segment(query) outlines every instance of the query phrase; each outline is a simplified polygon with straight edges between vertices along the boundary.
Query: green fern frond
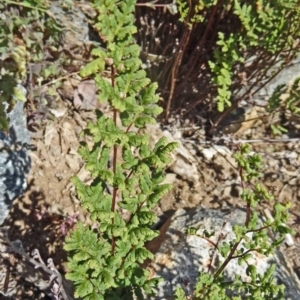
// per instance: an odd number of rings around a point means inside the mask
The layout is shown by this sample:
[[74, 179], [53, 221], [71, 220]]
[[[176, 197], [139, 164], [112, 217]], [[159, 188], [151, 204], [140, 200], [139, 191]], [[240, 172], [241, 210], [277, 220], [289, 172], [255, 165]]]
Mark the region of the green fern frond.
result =
[[[106, 49], [96, 49], [91, 52], [95, 59], [81, 70], [81, 75], [93, 77], [97, 86], [99, 101], [108, 102], [114, 113], [114, 118], [106, 117], [97, 111], [97, 122], [89, 122], [84, 133], [92, 138], [94, 143], [91, 148], [84, 142], [78, 151], [86, 163], [85, 168], [91, 173], [92, 182], [86, 185], [76, 177], [72, 179], [83, 208], [90, 213], [90, 219], [95, 223], [97, 230], [79, 224], [66, 241], [65, 249], [70, 252], [69, 266], [70, 272], [68, 276], [75, 283], [77, 296], [92, 300], [98, 295], [100, 299], [123, 299], [126, 294], [130, 300], [136, 292], [139, 296], [144, 289], [149, 293], [155, 281], [148, 280], [148, 273], [139, 266], [143, 261], [154, 256], [145, 247], [145, 243], [158, 235], [151, 227], [157, 218], [150, 210], [166, 191], [168, 186], [160, 185], [164, 177], [162, 170], [175, 144], [168, 144], [167, 139], [162, 139], [152, 152], [149, 146], [150, 140], [149, 135], [136, 132], [136, 128], [141, 128], [156, 123], [155, 117], [163, 111], [156, 104], [160, 98], [156, 94], [157, 85], [150, 82], [141, 66], [139, 46], [135, 44], [132, 34], [136, 32], [134, 21], [135, 0], [99, 0], [93, 2], [98, 14], [95, 27], [107, 45]], [[105, 66], [109, 66], [112, 78], [108, 81], [99, 74]], [[129, 217], [125, 220], [119, 209], [127, 210]], [[120, 119], [123, 126], [117, 125]]]

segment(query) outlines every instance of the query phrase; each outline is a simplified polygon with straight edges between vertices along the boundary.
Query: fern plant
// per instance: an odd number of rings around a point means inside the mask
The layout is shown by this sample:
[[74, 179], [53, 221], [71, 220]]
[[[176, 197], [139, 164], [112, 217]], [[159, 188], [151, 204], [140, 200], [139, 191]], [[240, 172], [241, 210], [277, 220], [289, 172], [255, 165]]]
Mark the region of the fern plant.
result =
[[[286, 60], [282, 59], [276, 61], [281, 63], [277, 66], [275, 61], [269, 66], [267, 61], [260, 69], [270, 73], [269, 67], [273, 67], [272, 73], [278, 73], [286, 64], [288, 60], [295, 56], [295, 43], [297, 40], [297, 33], [299, 30], [299, 10], [297, 1], [266, 1], [262, 0], [254, 2], [252, 1], [240, 1], [236, 0], [229, 6], [233, 11], [234, 15], [238, 18], [241, 25], [241, 31], [231, 33], [225, 36], [223, 32], [219, 32], [217, 46], [214, 51], [214, 60], [209, 62], [211, 70], [214, 75], [214, 82], [218, 88], [217, 105], [220, 112], [224, 111], [225, 108], [231, 106], [232, 98], [232, 86], [234, 74], [237, 69], [240, 70], [252, 60], [257, 59], [249, 56], [249, 53], [255, 53], [254, 49], [262, 56], [263, 54], [272, 57], [271, 62], [274, 58], [283, 57], [288, 53]], [[273, 76], [269, 73], [267, 77]]]
[[[171, 186], [164, 183], [164, 169], [170, 160], [170, 154], [178, 144], [169, 142], [163, 137], [157, 142], [154, 148], [150, 149], [148, 135], [139, 133], [139, 129], [156, 122], [155, 117], [163, 111], [157, 104], [159, 97], [155, 92], [157, 85], [150, 82], [141, 66], [139, 46], [134, 43], [133, 35], [136, 31], [134, 20], [135, 0], [118, 1], [114, 0], [98, 0], [93, 3], [98, 14], [96, 26], [100, 36], [107, 44], [107, 50], [100, 48], [93, 50], [94, 60], [81, 71], [82, 76], [93, 76], [99, 89], [99, 101], [108, 101], [113, 111], [113, 118], [105, 117], [101, 112], [97, 112], [97, 122], [88, 124], [84, 133], [93, 136], [94, 146], [90, 149], [84, 142], [78, 151], [86, 162], [86, 169], [90, 171], [94, 181], [87, 186], [76, 177], [72, 179], [83, 208], [89, 212], [91, 219], [94, 223], [93, 227], [79, 223], [76, 228], [66, 240], [65, 248], [69, 253], [68, 267], [70, 271], [67, 277], [75, 283], [76, 288], [75, 297], [92, 300], [109, 299], [143, 299], [144, 292], [151, 293], [151, 287], [157, 283], [158, 279], [148, 279], [148, 271], [142, 268], [141, 264], [153, 255], [145, 248], [145, 242], [153, 239], [158, 233], [150, 228], [157, 219], [151, 210], [161, 198], [165, 194], [170, 190]], [[110, 82], [102, 77], [100, 73], [106, 66], [111, 72]]]
[[145, 65], [150, 64], [149, 75], [159, 81], [160, 90], [165, 100], [165, 112], [166, 120], [171, 113], [179, 113], [192, 118], [202, 115], [203, 111], [216, 114], [214, 103], [220, 112], [226, 112], [234, 108], [242, 101], [252, 101], [273, 76], [280, 72], [287, 63], [294, 59], [299, 51], [298, 34], [300, 27], [299, 0], [278, 1], [260, 0], [256, 1], [238, 0], [223, 1], [211, 0], [199, 0], [191, 1], [177, 0], [172, 2], [179, 14], [177, 18], [157, 6], [155, 12], [143, 8], [137, 10], [137, 22], [139, 22], [139, 33], [137, 37], [141, 46], [146, 54]]
[[[284, 240], [287, 233], [295, 233], [286, 224], [289, 215], [288, 210], [291, 204], [283, 205], [277, 202], [273, 204], [273, 219], [262, 220], [259, 216], [257, 209], [258, 205], [265, 201], [271, 202], [275, 199], [266, 189], [261, 186], [258, 180], [261, 174], [260, 172], [263, 166], [262, 156], [256, 154], [250, 155], [250, 146], [246, 143], [233, 155], [238, 164], [243, 191], [241, 197], [246, 205], [246, 215], [244, 224], [240, 225], [236, 224], [232, 228], [236, 238], [228, 242], [222, 241], [215, 245], [217, 251], [223, 257], [222, 261], [217, 262], [218, 265], [214, 272], [200, 273], [195, 289], [193, 300], [204, 299], [208, 300], [215, 299], [221, 299], [225, 300], [234, 299], [285, 299], [284, 289], [284, 285], [279, 285], [274, 277], [275, 265], [271, 265], [263, 274], [259, 273], [255, 265], [250, 262], [255, 252], [267, 257], [271, 255], [275, 250]], [[224, 275], [224, 271], [228, 266], [229, 262], [236, 259], [239, 265], [245, 265], [245, 274], [244, 278], [237, 275], [231, 280], [226, 279]], [[178, 288], [175, 295], [177, 300], [182, 300], [186, 299], [184, 291]], [[210, 238], [216, 234], [213, 232], [205, 232], [200, 237], [210, 241]], [[187, 233], [191, 235], [197, 235], [198, 228], [188, 228]], [[247, 276], [248, 280], [243, 279]], [[270, 237], [271, 232], [272, 240]]]

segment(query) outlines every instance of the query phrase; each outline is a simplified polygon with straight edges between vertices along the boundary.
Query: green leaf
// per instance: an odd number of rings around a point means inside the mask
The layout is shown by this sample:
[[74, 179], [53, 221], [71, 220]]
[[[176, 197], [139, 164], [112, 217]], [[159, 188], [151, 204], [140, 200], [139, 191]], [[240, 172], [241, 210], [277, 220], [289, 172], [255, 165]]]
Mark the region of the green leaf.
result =
[[82, 297], [86, 297], [87, 295], [91, 294], [93, 290], [93, 286], [91, 282], [87, 281], [85, 281], [80, 284], [76, 286], [75, 293], [76, 294], [74, 294], [76, 298]]
[[156, 124], [156, 119], [152, 117], [144, 115], [140, 115], [142, 116], [137, 117], [134, 123], [134, 125], [138, 128], [142, 128], [146, 126], [148, 124], [153, 124], [151, 125]]
[[185, 293], [183, 289], [178, 287], [176, 287], [175, 296], [176, 298], [174, 299], [179, 300], [185, 300]]
[[83, 77], [86, 77], [93, 74], [96, 74], [103, 71], [105, 68], [105, 60], [101, 57], [102, 58], [98, 58], [89, 63], [86, 64], [84, 68], [80, 71], [80, 75]]
[[172, 186], [168, 184], [161, 184], [163, 185], [158, 185], [154, 190], [154, 192], [150, 195], [148, 199], [149, 207], [149, 208], [153, 208], [156, 204], [168, 191], [172, 189]]

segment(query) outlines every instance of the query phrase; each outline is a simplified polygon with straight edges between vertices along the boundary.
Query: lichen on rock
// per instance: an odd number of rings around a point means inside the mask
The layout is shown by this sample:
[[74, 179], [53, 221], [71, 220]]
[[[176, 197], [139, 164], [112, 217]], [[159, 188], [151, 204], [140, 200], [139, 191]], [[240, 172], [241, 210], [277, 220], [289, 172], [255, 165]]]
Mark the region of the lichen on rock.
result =
[[10, 128], [7, 134], [0, 130], [0, 225], [3, 223], [8, 214], [13, 201], [20, 196], [25, 190], [27, 186], [26, 177], [30, 170], [31, 162], [28, 151], [24, 145], [30, 144], [30, 136], [26, 124], [26, 117], [23, 111], [24, 102], [17, 101], [16, 105], [14, 107], [8, 114]]

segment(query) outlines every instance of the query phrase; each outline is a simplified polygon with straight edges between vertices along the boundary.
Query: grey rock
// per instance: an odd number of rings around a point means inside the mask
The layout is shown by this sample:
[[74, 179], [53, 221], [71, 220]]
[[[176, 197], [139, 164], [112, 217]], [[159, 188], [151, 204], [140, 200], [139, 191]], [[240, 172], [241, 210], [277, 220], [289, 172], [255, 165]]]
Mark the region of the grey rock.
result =
[[[154, 260], [150, 266], [153, 278], [157, 276], [161, 277], [165, 280], [160, 283], [156, 291], [156, 296], [150, 299], [174, 299], [174, 295], [176, 287], [181, 287], [185, 292], [186, 296], [191, 297], [200, 272], [208, 272], [212, 260], [213, 270], [217, 261], [224, 262], [224, 258], [217, 252], [212, 244], [203, 238], [196, 235], [186, 235], [186, 229], [190, 227], [199, 228], [197, 234], [203, 236], [204, 230], [215, 233], [209, 240], [215, 243], [223, 241], [230, 242], [235, 236], [231, 228], [235, 224], [243, 225], [245, 221], [246, 213], [240, 209], [217, 210], [211, 209], [198, 208], [190, 210], [179, 209], [168, 222], [171, 225], [166, 229], [162, 229], [165, 235], [164, 241], [155, 256]], [[274, 255], [267, 257], [252, 251], [252, 257], [249, 262], [257, 267], [257, 272], [263, 274], [271, 264], [276, 263], [276, 276], [278, 283], [286, 285], [286, 292], [285, 299], [300, 299], [300, 281], [289, 265], [282, 253], [278, 251]], [[237, 259], [233, 259], [227, 266], [224, 272], [225, 277], [229, 280], [232, 280], [236, 274], [240, 275], [243, 281], [247, 281], [246, 271], [247, 264], [239, 265]]]
[[[272, 73], [277, 72], [281, 65], [281, 63], [277, 63], [272, 67], [270, 69], [267, 73], [268, 78], [260, 82], [260, 84], [265, 84], [262, 89], [256, 92], [259, 87], [258, 85], [254, 85], [250, 92], [253, 94], [252, 100], [258, 105], [265, 106], [268, 102], [273, 93], [278, 86], [283, 85], [291, 86], [294, 82], [299, 76], [300, 72], [300, 56], [299, 54], [290, 62], [275, 76], [268, 82], [269, 78], [273, 76]], [[252, 82], [248, 84], [250, 86], [254, 83]], [[254, 59], [257, 57], [251, 58]], [[251, 60], [250, 58], [250, 64]]]
[[63, 42], [70, 47], [75, 44], [79, 42], [89, 42], [89, 25], [84, 14], [77, 6], [73, 1], [69, 1], [69, 5], [67, 4], [62, 8], [60, 1], [52, 1], [49, 9], [53, 14], [58, 22], [64, 26], [63, 33]]
[[30, 143], [30, 136], [26, 126], [26, 117], [23, 111], [24, 103], [18, 101], [12, 111], [8, 113], [10, 127], [8, 135], [1, 131], [0, 132], [0, 225], [1, 225], [9, 213], [10, 208], [14, 199], [19, 198], [25, 190], [27, 186], [26, 177], [30, 170], [31, 162], [27, 149], [23, 146]]

